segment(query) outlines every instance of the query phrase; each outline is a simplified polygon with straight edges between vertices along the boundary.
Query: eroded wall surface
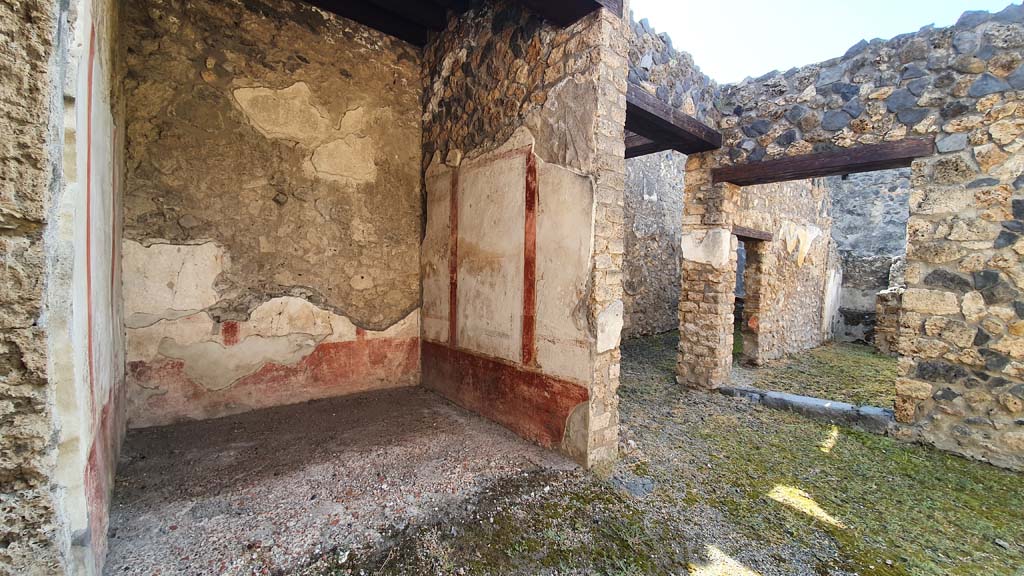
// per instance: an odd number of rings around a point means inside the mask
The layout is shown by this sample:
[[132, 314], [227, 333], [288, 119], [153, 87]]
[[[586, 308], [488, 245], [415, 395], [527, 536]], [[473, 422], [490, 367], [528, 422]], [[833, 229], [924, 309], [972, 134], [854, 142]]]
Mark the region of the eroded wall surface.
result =
[[[889, 40], [864, 41], [851, 48], [843, 58], [746, 81], [723, 90], [723, 151], [688, 157], [684, 238], [716, 236], [729, 227], [742, 191], [735, 185], [711, 181], [713, 167], [846, 148], [912, 137], [935, 136], [936, 153], [912, 163], [906, 278], [898, 343], [901, 376], [897, 383], [896, 416], [926, 440], [940, 447], [1009, 467], [1024, 467], [1024, 351], [1021, 259], [1024, 228], [1024, 106], [1020, 103], [1024, 94], [1024, 8], [1014, 4], [998, 14], [967, 12], [953, 28], [929, 28]], [[721, 349], [702, 356], [681, 356], [680, 380], [694, 386], [715, 387], [728, 372], [728, 353]], [[711, 309], [693, 314], [692, 323], [706, 332], [705, 340], [717, 341], [728, 331], [726, 314]], [[731, 288], [715, 266], [702, 279], [701, 293], [714, 297]]]
[[56, 4], [40, 0], [0, 4], [0, 76], [6, 79], [0, 85], [0, 245], [3, 261], [0, 273], [0, 433], [0, 574], [58, 571], [68, 536], [60, 531], [57, 497], [50, 489], [56, 450], [54, 441], [53, 388], [49, 386], [46, 348], [48, 327], [39, 322], [43, 309], [46, 268], [44, 229], [52, 220], [51, 209], [54, 192], [51, 176], [60, 161], [59, 149], [54, 150], [55, 138], [59, 138], [52, 109], [62, 78], [49, 67], [59, 61], [61, 28]]
[[683, 203], [685, 168], [685, 155], [671, 151], [628, 159], [626, 163], [627, 169], [625, 207], [625, 254], [623, 266], [624, 308], [625, 313], [623, 335], [627, 338], [665, 332], [679, 328], [677, 315], [680, 287], [680, 241], [682, 230], [681, 216]]
[[544, 22], [514, 1], [487, 2], [457, 17], [425, 49], [424, 171], [427, 190], [427, 226], [423, 246], [423, 380], [425, 385], [543, 445], [559, 448], [588, 465], [614, 458], [617, 448], [618, 346], [622, 321], [623, 187], [624, 183], [623, 132], [625, 109], [625, 38], [622, 20], [603, 9], [564, 30]]
[[127, 49], [128, 176], [125, 202], [124, 269], [131, 426], [146, 426], [193, 418], [207, 418], [263, 407], [382, 387], [414, 385], [419, 379], [419, 248], [422, 212], [420, 158], [421, 64], [418, 50], [388, 36], [298, 3], [277, 0], [179, 3], [149, 0], [127, 4], [124, 32]]
[[841, 256], [844, 273], [840, 309], [841, 316], [836, 338], [843, 341], [873, 343], [876, 321], [876, 295], [902, 279], [899, 269], [906, 252], [906, 225], [909, 215], [910, 169], [895, 169], [825, 178], [825, 185], [831, 194], [833, 222], [832, 235]]
[[117, 39], [118, 15], [114, 3], [98, 0], [70, 4], [20, 2], [0, 8], [0, 25], [5, 41], [3, 90], [15, 90], [1, 96], [3, 154], [0, 158], [0, 243], [4, 243], [0, 319], [0, 531], [0, 574], [98, 574], [105, 549], [108, 505], [115, 464], [123, 432], [124, 369], [118, 257], [121, 160], [119, 145], [123, 123], [117, 77], [120, 60]]
[[745, 241], [747, 257], [746, 268], [750, 275], [746, 277], [742, 331], [745, 335], [744, 358], [758, 364], [819, 345], [831, 338], [836, 309], [831, 283], [843, 276], [832, 235], [832, 223], [829, 191], [820, 179], [750, 186], [742, 189], [734, 224], [770, 233], [774, 238], [768, 242]]

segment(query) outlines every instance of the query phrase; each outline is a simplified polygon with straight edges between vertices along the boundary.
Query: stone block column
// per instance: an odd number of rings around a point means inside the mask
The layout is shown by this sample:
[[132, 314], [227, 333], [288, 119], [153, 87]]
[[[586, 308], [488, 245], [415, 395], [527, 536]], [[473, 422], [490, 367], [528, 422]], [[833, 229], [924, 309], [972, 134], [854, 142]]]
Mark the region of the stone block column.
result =
[[691, 388], [712, 389], [727, 383], [731, 369], [737, 257], [736, 252], [738, 244], [731, 231], [731, 217], [736, 209], [739, 187], [731, 184], [712, 184], [710, 172], [716, 159], [711, 153], [690, 156], [687, 163], [686, 188], [681, 246], [681, 294], [679, 307], [680, 337], [677, 366], [677, 382]]

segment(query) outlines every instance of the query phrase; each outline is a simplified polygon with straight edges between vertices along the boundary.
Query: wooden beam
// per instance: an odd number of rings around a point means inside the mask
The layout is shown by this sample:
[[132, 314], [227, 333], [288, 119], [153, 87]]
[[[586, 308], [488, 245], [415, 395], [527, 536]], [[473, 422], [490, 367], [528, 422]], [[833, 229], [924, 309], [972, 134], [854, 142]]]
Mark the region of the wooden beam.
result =
[[437, 31], [445, 29], [447, 22], [447, 11], [445, 7], [426, 0], [368, 0], [373, 4], [406, 20], [428, 29]]
[[382, 8], [366, 0], [306, 0], [307, 2], [324, 10], [331, 12], [405, 41], [416, 46], [424, 47], [428, 38], [428, 29], [421, 25]]
[[673, 143], [665, 142], [656, 142], [645, 137], [638, 135], [627, 130], [625, 136], [625, 144], [626, 148], [625, 155], [627, 159], [655, 153], [675, 148]]
[[627, 108], [626, 129], [635, 134], [665, 145], [665, 149], [670, 148], [686, 154], [697, 153], [720, 148], [722, 143], [722, 134], [688, 115], [662, 102], [638, 85], [630, 83], [627, 90]]
[[617, 16], [622, 18], [622, 0], [520, 0], [520, 2], [545, 19], [563, 27], [571, 25], [594, 11], [603, 7], [607, 9]]
[[734, 225], [732, 229], [733, 234], [742, 240], [749, 241], [771, 241], [773, 238], [773, 234], [768, 232], [736, 225]]
[[712, 177], [713, 183], [728, 182], [742, 186], [777, 182], [907, 167], [917, 158], [928, 156], [934, 153], [934, 137], [901, 140], [871, 145], [865, 145], [843, 150], [804, 155], [713, 169]]

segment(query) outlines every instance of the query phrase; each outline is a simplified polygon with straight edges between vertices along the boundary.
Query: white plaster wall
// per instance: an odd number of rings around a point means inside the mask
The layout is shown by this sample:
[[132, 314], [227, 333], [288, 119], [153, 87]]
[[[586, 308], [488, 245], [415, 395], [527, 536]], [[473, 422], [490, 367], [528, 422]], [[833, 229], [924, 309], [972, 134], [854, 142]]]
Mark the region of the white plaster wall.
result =
[[[52, 241], [55, 259], [66, 262], [51, 272], [46, 316], [53, 329], [49, 335], [49, 368], [56, 391], [58, 450], [55, 479], [64, 527], [72, 544], [68, 553], [70, 573], [76, 574], [98, 574], [106, 541], [93, 541], [106, 530], [107, 491], [112, 485], [114, 464], [124, 427], [119, 396], [124, 379], [124, 338], [119, 258], [120, 194], [118, 183], [122, 173], [123, 114], [117, 99], [117, 4], [110, 0], [80, 0], [71, 7], [71, 29], [66, 63], [64, 140], [63, 193], [55, 202], [57, 209]], [[99, 453], [94, 477], [102, 490], [101, 500], [91, 502], [86, 479], [92, 449]], [[94, 52], [91, 69], [92, 83], [90, 87], [90, 51]], [[105, 425], [111, 435], [101, 434]], [[88, 112], [91, 95], [91, 119]]]
[[586, 384], [590, 380], [593, 367], [591, 355], [592, 344], [587, 329], [587, 285], [593, 248], [594, 204], [593, 184], [589, 179], [564, 168], [538, 161], [538, 191], [536, 267], [537, 276], [536, 339], [537, 360], [542, 372]]
[[521, 360], [522, 346], [522, 329], [526, 161], [524, 153], [508, 156], [488, 156], [464, 163], [460, 172], [457, 195], [458, 227], [457, 346], [491, 356], [517, 362]]
[[451, 196], [453, 171], [446, 166], [438, 166], [436, 159], [427, 172], [426, 181], [426, 219], [425, 234], [421, 250], [422, 276], [422, 307], [423, 337], [431, 341], [445, 343], [449, 339], [450, 289], [450, 234]]

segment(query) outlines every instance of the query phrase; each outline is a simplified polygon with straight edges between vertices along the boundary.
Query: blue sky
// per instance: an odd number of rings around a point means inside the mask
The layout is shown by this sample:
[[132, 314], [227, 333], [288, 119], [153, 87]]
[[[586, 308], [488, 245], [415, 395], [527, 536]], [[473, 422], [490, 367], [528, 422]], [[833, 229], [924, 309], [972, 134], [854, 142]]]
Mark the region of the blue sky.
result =
[[783, 70], [840, 56], [861, 39], [888, 38], [932, 24], [941, 27], [952, 25], [963, 12], [969, 10], [998, 11], [1010, 4], [1011, 0], [771, 0], [631, 0], [631, 7], [637, 20], [647, 17], [657, 32], [668, 32], [677, 48], [691, 53], [702, 71], [721, 83], [736, 82], [747, 76], [758, 76], [775, 69]]

